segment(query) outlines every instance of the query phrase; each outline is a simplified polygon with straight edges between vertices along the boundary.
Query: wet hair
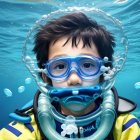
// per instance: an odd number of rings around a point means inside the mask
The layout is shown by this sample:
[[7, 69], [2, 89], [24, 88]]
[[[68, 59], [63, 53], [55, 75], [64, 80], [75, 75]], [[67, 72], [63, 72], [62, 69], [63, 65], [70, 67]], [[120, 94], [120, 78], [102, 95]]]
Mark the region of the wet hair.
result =
[[[114, 52], [113, 49], [114, 46], [115, 48], [115, 43], [113, 35], [108, 31], [106, 29], [104, 26], [98, 24], [96, 21], [92, 20], [89, 18], [84, 14], [80, 12], [78, 13], [74, 13], [63, 16], [57, 19], [53, 20], [49, 22], [39, 30], [39, 31], [35, 36], [35, 45], [33, 50], [36, 55], [38, 62], [38, 66], [41, 68], [43, 68], [43, 64], [48, 60], [48, 52], [50, 45], [50, 43], [54, 43], [59, 39], [63, 37], [68, 37], [66, 41], [63, 46], [65, 46], [66, 43], [71, 40], [72, 42], [72, 47], [77, 47], [79, 42], [81, 38], [83, 42], [83, 48], [86, 47], [91, 47], [92, 44], [96, 44], [95, 45], [101, 58], [103, 58], [106, 56], [108, 57], [110, 61], [112, 60], [112, 56]], [[111, 62], [106, 65], [111, 66], [112, 66]]]

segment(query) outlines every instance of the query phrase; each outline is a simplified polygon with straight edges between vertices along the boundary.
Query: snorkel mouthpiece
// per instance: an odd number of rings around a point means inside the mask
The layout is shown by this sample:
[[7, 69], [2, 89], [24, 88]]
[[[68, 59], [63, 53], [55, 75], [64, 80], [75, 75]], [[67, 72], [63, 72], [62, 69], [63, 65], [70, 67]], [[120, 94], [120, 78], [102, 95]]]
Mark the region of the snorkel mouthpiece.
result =
[[98, 85], [95, 86], [81, 87], [77, 88], [79, 87], [75, 88], [56, 88], [50, 87], [49, 90], [48, 94], [49, 94], [51, 98], [58, 97], [58, 98], [62, 98], [70, 96], [83, 95], [87, 95], [87, 92], [90, 97], [94, 95], [96, 93], [101, 93], [101, 87]]
[[81, 111], [85, 109], [98, 98], [101, 96], [101, 87], [100, 85], [96, 85], [96, 86], [85, 87], [73, 88], [53, 88], [53, 87], [49, 89], [49, 96], [51, 97], [52, 101], [56, 101], [59, 102], [60, 105], [66, 108], [71, 111], [77, 112]]

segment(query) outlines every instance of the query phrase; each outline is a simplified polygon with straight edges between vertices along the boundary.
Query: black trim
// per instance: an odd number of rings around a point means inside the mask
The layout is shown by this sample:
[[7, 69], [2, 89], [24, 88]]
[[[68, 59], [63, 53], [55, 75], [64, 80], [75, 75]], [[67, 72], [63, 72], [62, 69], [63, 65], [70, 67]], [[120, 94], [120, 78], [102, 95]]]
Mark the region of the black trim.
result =
[[22, 109], [17, 109], [13, 112], [20, 116], [25, 117], [29, 117], [29, 115], [32, 111], [33, 105], [26, 108]]

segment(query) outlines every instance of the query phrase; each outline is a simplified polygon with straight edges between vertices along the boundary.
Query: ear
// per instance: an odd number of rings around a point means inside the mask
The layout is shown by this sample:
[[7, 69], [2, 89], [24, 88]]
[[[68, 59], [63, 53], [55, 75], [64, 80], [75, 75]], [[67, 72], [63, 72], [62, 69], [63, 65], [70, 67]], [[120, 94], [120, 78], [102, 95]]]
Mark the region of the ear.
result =
[[136, 107], [136, 104], [133, 102], [123, 97], [119, 97], [119, 101], [118, 110], [119, 113], [125, 113], [133, 111]]
[[51, 79], [46, 76], [46, 74], [42, 73], [42, 78], [44, 82], [50, 85], [52, 85], [52, 83]]
[[47, 77], [43, 72], [42, 74], [42, 78], [45, 83], [47, 82]]

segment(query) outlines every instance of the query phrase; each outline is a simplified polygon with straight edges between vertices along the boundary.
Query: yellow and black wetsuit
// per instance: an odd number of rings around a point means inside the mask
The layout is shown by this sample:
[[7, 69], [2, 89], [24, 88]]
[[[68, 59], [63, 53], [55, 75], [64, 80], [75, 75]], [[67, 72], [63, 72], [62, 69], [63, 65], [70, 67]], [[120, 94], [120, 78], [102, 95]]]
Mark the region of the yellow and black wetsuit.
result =
[[[0, 140], [42, 140], [42, 139], [41, 135], [34, 118], [34, 117], [33, 113], [31, 116], [32, 120], [30, 123], [25, 124], [17, 122], [12, 122], [0, 131]], [[114, 140], [140, 140], [140, 124], [138, 120], [132, 114], [128, 113], [126, 114], [119, 115], [117, 119], [113, 130]]]

